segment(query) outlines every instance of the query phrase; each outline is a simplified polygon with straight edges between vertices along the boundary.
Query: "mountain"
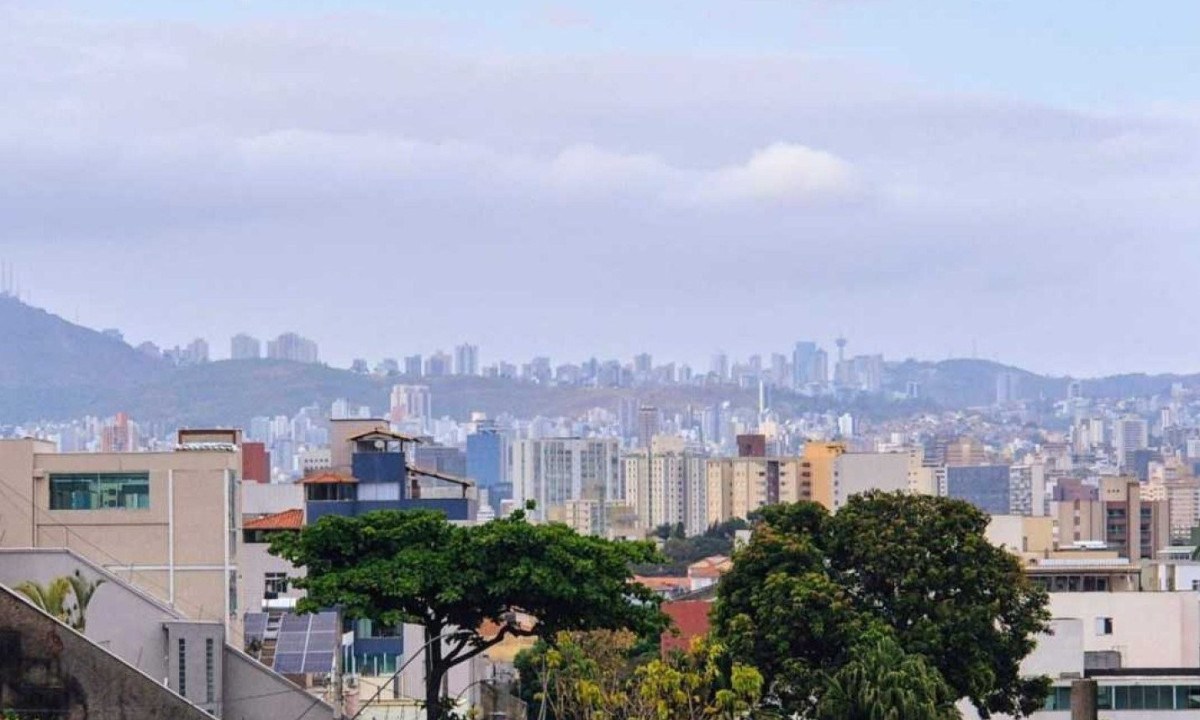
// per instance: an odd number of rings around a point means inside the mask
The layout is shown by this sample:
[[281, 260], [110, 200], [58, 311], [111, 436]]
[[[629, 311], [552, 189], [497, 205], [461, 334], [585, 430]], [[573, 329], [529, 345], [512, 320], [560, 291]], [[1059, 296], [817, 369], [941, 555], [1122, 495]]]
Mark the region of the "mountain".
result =
[[[465, 420], [473, 410], [495, 415], [507, 412], [517, 416], [575, 416], [597, 406], [615, 411], [624, 400], [653, 405], [669, 410], [706, 407], [727, 401], [735, 407], [755, 407], [756, 391], [727, 387], [672, 386], [648, 388], [585, 388], [549, 387], [516, 380], [476, 377], [390, 378], [362, 375], [321, 365], [269, 360], [223, 361], [180, 367], [141, 353], [117, 338], [69, 322], [10, 297], [0, 298], [0, 424], [81, 418], [86, 415], [106, 416], [123, 411], [143, 421], [183, 426], [245, 425], [252, 416], [289, 414], [314, 403], [325, 409], [338, 397], [383, 412], [392, 384], [417, 382], [431, 386], [435, 413]], [[913, 360], [886, 364], [883, 379], [885, 390], [903, 394], [911, 382], [919, 384], [920, 401], [894, 402], [881, 397], [809, 398], [782, 391], [773, 392], [773, 406], [784, 412], [839, 410], [869, 417], [895, 417], [935, 406], [956, 408], [986, 405], [994, 402], [998, 375], [1012, 374], [1019, 398], [1059, 399], [1065, 396], [1068, 379], [1037, 375], [1026, 370], [989, 361], [960, 359], [932, 363]], [[1122, 375], [1083, 381], [1084, 394], [1095, 397], [1144, 396], [1168, 391], [1173, 383], [1197, 384], [1199, 375]]]

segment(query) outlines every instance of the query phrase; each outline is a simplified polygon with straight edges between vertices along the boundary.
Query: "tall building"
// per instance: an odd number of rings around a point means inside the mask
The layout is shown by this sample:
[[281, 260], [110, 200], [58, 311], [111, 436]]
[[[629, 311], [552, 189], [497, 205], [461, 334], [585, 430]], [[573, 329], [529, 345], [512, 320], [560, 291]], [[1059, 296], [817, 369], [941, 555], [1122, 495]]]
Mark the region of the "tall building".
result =
[[176, 452], [57, 453], [52, 443], [35, 440], [0, 440], [0, 515], [3, 519], [0, 548], [69, 548], [193, 619], [219, 622], [240, 643], [238, 576], [241, 519], [238, 475], [243, 467], [238, 430], [180, 430]]
[[1133, 416], [1127, 416], [1114, 421], [1113, 443], [1117, 461], [1123, 468], [1129, 468], [1133, 466], [1133, 452], [1148, 448], [1148, 423], [1144, 418]]
[[661, 423], [661, 415], [658, 407], [646, 406], [641, 406], [638, 412], [638, 441], [639, 447], [646, 448], [650, 447], [651, 441], [653, 437], [659, 434]]
[[1016, 402], [1019, 398], [1019, 375], [1013, 372], [1004, 371], [997, 374], [996, 381], [995, 404], [1000, 405], [1004, 405]]
[[707, 513], [707, 458], [701, 450], [687, 446], [683, 438], [659, 436], [652, 439], [649, 447], [626, 454], [623, 458], [624, 481], [627, 502], [635, 509], [639, 528], [650, 529], [663, 525], [683, 525], [686, 534], [690, 536], [702, 534], [708, 526]]
[[307, 363], [317, 363], [319, 356], [317, 343], [292, 332], [282, 334], [275, 339], [267, 342], [267, 357], [271, 359]]
[[974, 437], [964, 436], [946, 444], [942, 450], [944, 464], [950, 467], [985, 465], [988, 461], [988, 455], [983, 444]]
[[451, 356], [439, 350], [427, 358], [425, 362], [424, 372], [425, 376], [434, 377], [448, 376], [451, 372], [452, 366], [452, 360]]
[[749, 515], [767, 505], [813, 500], [811, 469], [805, 477], [804, 460], [800, 457], [739, 457], [706, 460], [705, 495], [707, 509], [705, 524], [711, 525], [737, 518], [748, 519]]
[[531, 500], [537, 504], [533, 516], [541, 520], [548, 519], [550, 509], [574, 501], [589, 501], [598, 504], [601, 513], [609, 503], [624, 504], [626, 495], [621, 479], [619, 443], [616, 438], [590, 438], [569, 437], [514, 440], [511, 445], [511, 466], [515, 500], [519, 505]]
[[193, 365], [207, 363], [210, 359], [210, 354], [208, 342], [202, 338], [196, 338], [184, 349], [180, 355], [179, 360], [180, 364], [187, 365]]
[[1134, 562], [1144, 559], [1152, 560], [1157, 557], [1158, 550], [1170, 544], [1170, 514], [1167, 500], [1151, 501], [1142, 497], [1141, 484], [1133, 477], [1103, 477], [1100, 482], [1100, 501], [1103, 507], [1104, 529], [1104, 541], [1111, 549], [1115, 549], [1123, 556]]
[[454, 374], [461, 376], [474, 376], [479, 375], [479, 351], [477, 345], [463, 343], [455, 348], [454, 361]]
[[238, 360], [259, 359], [262, 355], [262, 348], [261, 343], [258, 339], [246, 334], [237, 334], [231, 340], [231, 359]]
[[118, 414], [104, 424], [101, 434], [101, 451], [108, 453], [129, 453], [138, 451], [140, 447], [140, 442], [138, 425], [123, 412]]
[[422, 377], [423, 373], [423, 357], [419, 354], [404, 357], [404, 373], [407, 377], [414, 378]]
[[718, 380], [725, 380], [729, 378], [729, 365], [728, 356], [723, 352], [718, 352], [713, 355], [710, 366], [710, 372], [717, 377]]
[[1047, 508], [1045, 465], [1039, 462], [1028, 462], [1011, 466], [1009, 482], [1009, 514], [1029, 516], [1045, 516]]
[[842, 508], [851, 496], [874, 490], [889, 492], [902, 492], [932, 494], [920, 480], [923, 463], [923, 452], [919, 450], [908, 450], [901, 452], [847, 452], [836, 456], [834, 462], [833, 511]]
[[416, 429], [421, 432], [426, 432], [433, 416], [431, 393], [430, 388], [425, 385], [409, 385], [400, 384], [393, 386], [390, 397], [388, 419], [394, 424]]
[[815, 364], [818, 348], [815, 342], [809, 341], [800, 341], [795, 344], [792, 356], [792, 384], [794, 388], [801, 389], [810, 383], [819, 381], [814, 377]]
[[992, 515], [1011, 515], [1010, 498], [1011, 467], [1007, 465], [952, 465], [947, 467], [947, 493], [949, 497], [963, 500]]
[[509, 445], [502, 433], [493, 425], [479, 427], [476, 432], [467, 436], [466, 449], [467, 477], [475, 481], [478, 487], [488, 491], [488, 499], [494, 510], [499, 511], [501, 502], [513, 498], [513, 487], [509, 475]]

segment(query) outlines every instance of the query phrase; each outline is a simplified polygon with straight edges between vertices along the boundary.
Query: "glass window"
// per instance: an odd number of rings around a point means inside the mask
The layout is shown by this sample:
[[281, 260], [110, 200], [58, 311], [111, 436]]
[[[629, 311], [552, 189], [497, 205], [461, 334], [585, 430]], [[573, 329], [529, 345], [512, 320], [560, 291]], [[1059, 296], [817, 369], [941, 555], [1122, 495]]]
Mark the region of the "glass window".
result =
[[178, 640], [178, 694], [186, 697], [187, 690], [186, 685], [186, 641], [183, 637]]
[[1113, 688], [1110, 686], [1101, 686], [1098, 688], [1097, 701], [1097, 709], [1104, 710], [1109, 710], [1113, 709]]
[[50, 510], [149, 509], [149, 472], [122, 472], [117, 473], [54, 473], [50, 475]]
[[214, 640], [208, 637], [205, 641], [206, 692], [206, 703], [211, 703], [215, 702], [215, 663]]
[[1180, 686], [1176, 688], [1176, 709], [1200, 709], [1200, 687], [1194, 686]]
[[1120, 710], [1130, 709], [1129, 687], [1125, 686], [1117, 686], [1113, 688], [1113, 709]]

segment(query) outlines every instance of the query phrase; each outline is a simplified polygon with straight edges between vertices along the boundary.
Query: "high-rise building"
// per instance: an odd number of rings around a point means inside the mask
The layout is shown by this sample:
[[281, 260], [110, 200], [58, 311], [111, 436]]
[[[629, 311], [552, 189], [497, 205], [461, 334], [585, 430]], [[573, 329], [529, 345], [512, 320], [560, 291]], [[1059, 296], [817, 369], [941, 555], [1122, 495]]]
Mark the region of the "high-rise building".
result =
[[532, 500], [537, 504], [533, 514], [538, 520], [548, 519], [550, 509], [574, 501], [590, 501], [598, 504], [601, 510], [609, 503], [624, 504], [626, 495], [621, 479], [619, 443], [616, 438], [590, 438], [569, 437], [514, 440], [511, 444], [511, 467], [515, 501], [519, 504]]
[[727, 521], [736, 518], [747, 519], [751, 513], [767, 505], [812, 500], [812, 478], [804, 476], [803, 459], [799, 457], [739, 457], [706, 460], [705, 495], [707, 509], [705, 524], [710, 525]]
[[719, 380], [725, 380], [729, 378], [729, 365], [728, 356], [723, 352], [718, 352], [713, 355], [710, 366], [710, 372]]
[[923, 462], [923, 452], [919, 450], [907, 450], [902, 452], [848, 452], [838, 455], [834, 461], [833, 510], [841, 509], [851, 496], [874, 490], [889, 492], [902, 492], [932, 494], [927, 486], [920, 481]]
[[390, 398], [388, 420], [397, 425], [416, 430], [424, 433], [433, 417], [431, 390], [427, 385], [407, 385], [401, 384], [393, 386]]
[[108, 453], [128, 453], [138, 451], [140, 445], [139, 430], [137, 424], [129, 419], [128, 415], [122, 412], [112, 418], [104, 424], [101, 434], [101, 451]]
[[814, 364], [818, 350], [816, 343], [811, 341], [801, 341], [796, 343], [792, 355], [793, 387], [800, 390], [812, 382], [820, 382], [814, 375]]
[[478, 356], [479, 352], [477, 345], [463, 343], [455, 348], [454, 363], [454, 374], [461, 376], [474, 376], [479, 375], [479, 360]]
[[452, 360], [451, 356], [439, 350], [425, 360], [424, 375], [430, 377], [439, 377], [449, 375], [452, 368]]
[[661, 423], [661, 415], [658, 407], [646, 406], [641, 406], [638, 412], [638, 441], [639, 447], [648, 448], [653, 437], [659, 434]]
[[292, 332], [282, 334], [275, 339], [267, 342], [267, 357], [271, 359], [282, 360], [305, 363], [317, 363], [319, 355], [317, 343]]
[[988, 464], [988, 455], [984, 446], [978, 439], [964, 435], [944, 445], [942, 460], [946, 466], [955, 467], [983, 465]]
[[1012, 403], [1019, 399], [1019, 375], [1013, 372], [1004, 371], [997, 374], [996, 381], [995, 404], [1000, 405], [1004, 405]]
[[467, 436], [466, 449], [467, 477], [475, 481], [478, 487], [488, 490], [488, 501], [498, 513], [502, 501], [511, 499], [513, 495], [513, 487], [509, 475], [509, 445], [502, 433], [492, 424], [479, 426], [476, 432]]
[[1007, 465], [975, 465], [971, 466], [947, 466], [947, 493], [949, 497], [963, 500], [990, 514], [997, 515], [1011, 514], [1010, 502], [1011, 496], [1011, 468]]
[[404, 357], [404, 374], [411, 378], [418, 378], [423, 376], [423, 360], [421, 354], [418, 354]]
[[1122, 467], [1129, 468], [1133, 466], [1133, 452], [1148, 448], [1148, 423], [1144, 418], [1133, 416], [1127, 416], [1114, 421], [1113, 443], [1117, 461]]
[[707, 479], [706, 456], [701, 450], [687, 446], [683, 438], [658, 436], [650, 442], [650, 447], [629, 453], [623, 457], [624, 480], [627, 503], [635, 509], [639, 527], [645, 530], [664, 525], [683, 525], [686, 534], [690, 536], [702, 534], [707, 527]]
[[262, 355], [262, 348], [261, 343], [258, 339], [246, 334], [237, 334], [231, 340], [231, 359], [236, 360], [259, 359]]
[[1152, 560], [1157, 557], [1158, 550], [1170, 544], [1170, 516], [1167, 500], [1151, 501], [1142, 497], [1141, 485], [1135, 477], [1103, 477], [1100, 482], [1100, 501], [1103, 505], [1104, 529], [1104, 542], [1134, 563], [1142, 559]]

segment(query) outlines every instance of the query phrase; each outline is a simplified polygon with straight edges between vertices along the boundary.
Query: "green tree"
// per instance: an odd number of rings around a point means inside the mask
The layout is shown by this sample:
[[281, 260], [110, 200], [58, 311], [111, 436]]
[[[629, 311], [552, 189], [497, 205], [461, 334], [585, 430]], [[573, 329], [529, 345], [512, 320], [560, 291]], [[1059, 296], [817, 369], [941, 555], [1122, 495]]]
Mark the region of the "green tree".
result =
[[969, 504], [952, 499], [873, 492], [854, 497], [833, 517], [812, 502], [766, 508], [749, 544], [735, 555], [735, 567], [720, 583], [714, 615], [714, 631], [738, 659], [760, 669], [768, 683], [768, 698], [784, 711], [811, 714], [834, 677], [856, 657], [855, 649], [870, 632], [886, 627], [904, 653], [918, 657], [944, 680], [954, 699], [968, 698], [984, 716], [994, 713], [1026, 715], [1040, 708], [1049, 685], [1046, 678], [1021, 678], [1018, 665], [1033, 649], [1036, 635], [1048, 629], [1047, 595], [1025, 577], [1018, 559], [985, 540], [987, 516]]
[[853, 650], [852, 659], [836, 671], [827, 682], [816, 709], [816, 720], [954, 720], [960, 717], [953, 692], [938, 672], [929, 666], [922, 656], [905, 653], [888, 629], [869, 631]]
[[440, 513], [429, 511], [383, 512], [353, 518], [328, 516], [296, 534], [280, 535], [272, 539], [271, 551], [308, 571], [293, 582], [307, 594], [297, 607], [304, 612], [337, 606], [350, 618], [365, 618], [390, 625], [412, 622], [425, 628], [425, 701], [429, 720], [440, 720], [447, 715], [440, 688], [447, 671], [512, 636], [552, 637], [561, 631], [628, 628], [642, 635], [661, 629], [664, 623], [656, 594], [631, 579], [630, 564], [655, 560], [655, 551], [650, 543], [615, 542], [581, 535], [561, 524], [534, 525], [521, 513], [480, 525], [465, 527], [452, 524]]
[[65, 623], [69, 622], [71, 613], [68, 604], [72, 590], [72, 585], [66, 577], [60, 577], [54, 579], [44, 586], [36, 581], [24, 581], [16, 585], [14, 589], [26, 597], [36, 606], [46, 613]]

